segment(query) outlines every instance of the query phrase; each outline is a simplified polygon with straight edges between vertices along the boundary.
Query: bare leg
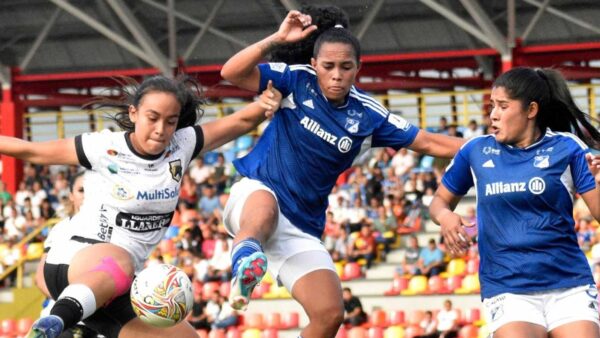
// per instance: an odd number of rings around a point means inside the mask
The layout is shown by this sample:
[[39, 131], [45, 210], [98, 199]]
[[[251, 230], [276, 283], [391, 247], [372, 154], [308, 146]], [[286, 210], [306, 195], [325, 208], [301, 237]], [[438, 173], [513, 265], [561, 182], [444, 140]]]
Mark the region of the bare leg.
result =
[[558, 327], [549, 332], [549, 338], [564, 338], [577, 337], [596, 338], [600, 338], [600, 330], [597, 324], [591, 321], [582, 320], [565, 324]]
[[259, 190], [254, 192], [247, 198], [240, 217], [240, 230], [235, 236], [234, 241], [234, 245], [243, 240], [249, 238], [255, 238], [261, 243], [265, 243], [275, 231], [278, 218], [278, 211], [277, 201], [271, 193], [264, 190]]
[[292, 292], [293, 297], [302, 305], [309, 318], [310, 322], [302, 331], [301, 336], [304, 338], [320, 338], [335, 337], [344, 317], [344, 309], [342, 295], [341, 283], [337, 275], [331, 270], [322, 269], [311, 272], [302, 277], [294, 284]]
[[547, 336], [546, 329], [539, 325], [527, 322], [511, 322], [500, 327], [493, 335], [494, 338], [546, 338]]
[[196, 338], [198, 335], [192, 326], [186, 321], [181, 322], [174, 326], [167, 328], [159, 328], [143, 323], [139, 318], [135, 318], [124, 325], [119, 334], [119, 338], [136, 338], [140, 337], [151, 338], [174, 337], [181, 338]]

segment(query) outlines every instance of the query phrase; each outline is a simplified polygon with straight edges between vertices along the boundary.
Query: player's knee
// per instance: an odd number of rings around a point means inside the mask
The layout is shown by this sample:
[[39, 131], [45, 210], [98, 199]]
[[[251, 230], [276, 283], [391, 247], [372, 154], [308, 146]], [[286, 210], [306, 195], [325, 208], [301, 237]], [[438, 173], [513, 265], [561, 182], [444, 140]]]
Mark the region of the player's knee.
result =
[[114, 258], [109, 256], [110, 257], [103, 257], [99, 263], [91, 268], [90, 272], [104, 272], [114, 284], [114, 297], [119, 296], [126, 293], [130, 288], [133, 278], [133, 264], [129, 261], [122, 262], [119, 264]]
[[323, 327], [337, 330], [342, 323], [344, 318], [344, 309], [342, 303], [338, 304], [331, 303], [320, 306], [312, 311], [309, 311], [309, 317], [311, 322]]

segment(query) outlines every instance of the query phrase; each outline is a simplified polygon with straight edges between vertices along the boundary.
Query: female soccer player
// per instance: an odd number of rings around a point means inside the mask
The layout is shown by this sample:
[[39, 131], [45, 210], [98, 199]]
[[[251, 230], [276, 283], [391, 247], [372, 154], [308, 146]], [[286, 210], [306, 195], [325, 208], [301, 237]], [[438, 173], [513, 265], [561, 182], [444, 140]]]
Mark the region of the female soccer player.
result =
[[439, 224], [447, 246], [452, 253], [462, 256], [468, 247], [469, 239], [460, 216], [452, 212], [462, 196], [474, 185], [477, 193], [478, 242], [481, 259], [480, 276], [482, 295], [490, 329], [495, 338], [514, 337], [550, 337], [555, 338], [578, 337], [599, 337], [597, 291], [585, 256], [578, 246], [572, 214], [574, 193], [580, 194], [596, 219], [600, 219], [600, 169], [600, 160], [589, 153], [588, 145], [599, 146], [600, 134], [590, 123], [588, 117], [575, 106], [565, 81], [558, 71], [547, 69], [515, 68], [503, 74], [494, 82], [490, 99], [491, 107], [491, 135], [474, 137], [464, 145], [450, 164], [430, 207], [432, 218]]
[[[14, 138], [0, 136], [0, 154], [14, 157], [37, 164], [80, 164], [88, 169], [84, 184], [86, 195], [80, 211], [70, 221], [70, 225], [76, 232], [66, 244], [55, 246], [48, 252], [44, 274], [47, 287], [56, 302], [49, 315], [35, 322], [28, 337], [56, 337], [65, 329], [84, 319], [85, 324], [107, 337], [197, 337], [193, 328], [184, 322], [167, 329], [159, 329], [143, 324], [134, 314], [128, 296], [128, 291], [134, 274], [142, 269], [145, 260], [162, 238], [169, 225], [178, 199], [181, 177], [191, 160], [201, 152], [213, 149], [253, 129], [263, 120], [266, 111], [277, 109], [278, 100], [262, 96], [261, 100], [229, 116], [196, 126], [201, 101], [185, 78], [169, 79], [163, 76], [155, 76], [147, 79], [119, 104], [122, 109], [114, 118], [124, 132], [105, 131], [80, 135], [74, 138], [43, 142], [29, 142]], [[97, 314], [102, 318], [92, 318], [93, 314]]]
[[340, 281], [335, 271], [331, 257], [320, 242], [327, 205], [327, 197], [339, 174], [349, 167], [362, 148], [389, 146], [397, 149], [406, 146], [414, 150], [438, 156], [451, 157], [462, 144], [462, 140], [420, 131], [403, 119], [391, 114], [376, 101], [353, 86], [360, 64], [360, 47], [358, 41], [345, 28], [333, 28], [321, 33], [315, 44], [311, 65], [287, 65], [282, 63], [258, 64], [268, 53], [279, 45], [298, 42], [308, 36], [318, 28], [311, 24], [311, 17], [296, 11], [290, 11], [277, 32], [237, 53], [224, 66], [221, 73], [224, 78], [241, 87], [257, 91], [271, 81], [285, 98], [281, 104], [282, 109], [275, 116], [254, 148], [246, 157], [234, 162], [237, 169], [245, 178], [232, 187], [230, 198], [224, 212], [224, 220], [229, 231], [235, 235], [232, 257], [234, 275], [230, 300], [235, 308], [241, 309], [246, 307], [253, 288], [265, 273], [268, 261], [270, 270], [276, 279], [287, 288], [308, 314], [311, 323], [302, 331], [302, 337], [334, 337], [341, 323], [344, 311]]

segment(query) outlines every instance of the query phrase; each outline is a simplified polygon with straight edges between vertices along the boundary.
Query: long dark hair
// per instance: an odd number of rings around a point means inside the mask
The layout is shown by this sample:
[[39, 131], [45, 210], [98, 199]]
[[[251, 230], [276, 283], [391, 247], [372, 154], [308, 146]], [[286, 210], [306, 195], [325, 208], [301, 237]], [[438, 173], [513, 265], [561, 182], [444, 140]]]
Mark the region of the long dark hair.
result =
[[349, 20], [347, 14], [340, 8], [333, 6], [321, 6], [305, 5], [300, 8], [300, 12], [311, 15], [313, 25], [317, 25], [317, 30], [306, 38], [298, 42], [290, 44], [283, 45], [271, 52], [270, 62], [282, 62], [289, 65], [298, 64], [309, 64], [312, 56], [315, 43], [319, 35], [330, 28], [340, 25], [348, 29], [349, 27]]
[[523, 107], [527, 107], [531, 102], [536, 102], [540, 108], [536, 118], [537, 124], [543, 134], [547, 127], [554, 131], [573, 132], [589, 146], [595, 148], [600, 147], [600, 133], [591, 123], [599, 124], [597, 120], [593, 119], [587, 114], [580, 110], [575, 103], [564, 78], [560, 72], [554, 69], [536, 69], [525, 67], [518, 67], [505, 72], [494, 81], [493, 87], [503, 87], [511, 99], [520, 100]]
[[105, 97], [100, 97], [85, 105], [89, 107], [93, 106], [98, 109], [105, 108], [116, 108], [118, 112], [108, 115], [108, 118], [114, 121], [122, 130], [129, 131], [133, 131], [135, 126], [129, 117], [129, 106], [132, 105], [138, 107], [141, 101], [146, 94], [152, 92], [172, 93], [177, 99], [181, 107], [181, 109], [176, 130], [195, 125], [204, 113], [202, 106], [205, 102], [203, 98], [199, 83], [187, 75], [181, 74], [172, 79], [162, 75], [157, 75], [146, 78], [142, 83], [138, 83], [135, 79], [127, 77], [114, 78], [119, 86], [120, 95], [118, 99], [114, 99]]

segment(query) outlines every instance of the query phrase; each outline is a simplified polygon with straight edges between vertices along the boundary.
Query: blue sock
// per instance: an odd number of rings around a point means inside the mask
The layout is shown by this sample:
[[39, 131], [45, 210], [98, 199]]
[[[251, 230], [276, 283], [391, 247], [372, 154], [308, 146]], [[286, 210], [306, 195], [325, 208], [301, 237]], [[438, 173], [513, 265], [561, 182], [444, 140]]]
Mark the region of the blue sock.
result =
[[239, 264], [243, 258], [247, 257], [258, 251], [263, 252], [260, 242], [254, 238], [247, 238], [238, 243], [233, 247], [232, 252], [232, 275], [236, 277], [237, 273]]

